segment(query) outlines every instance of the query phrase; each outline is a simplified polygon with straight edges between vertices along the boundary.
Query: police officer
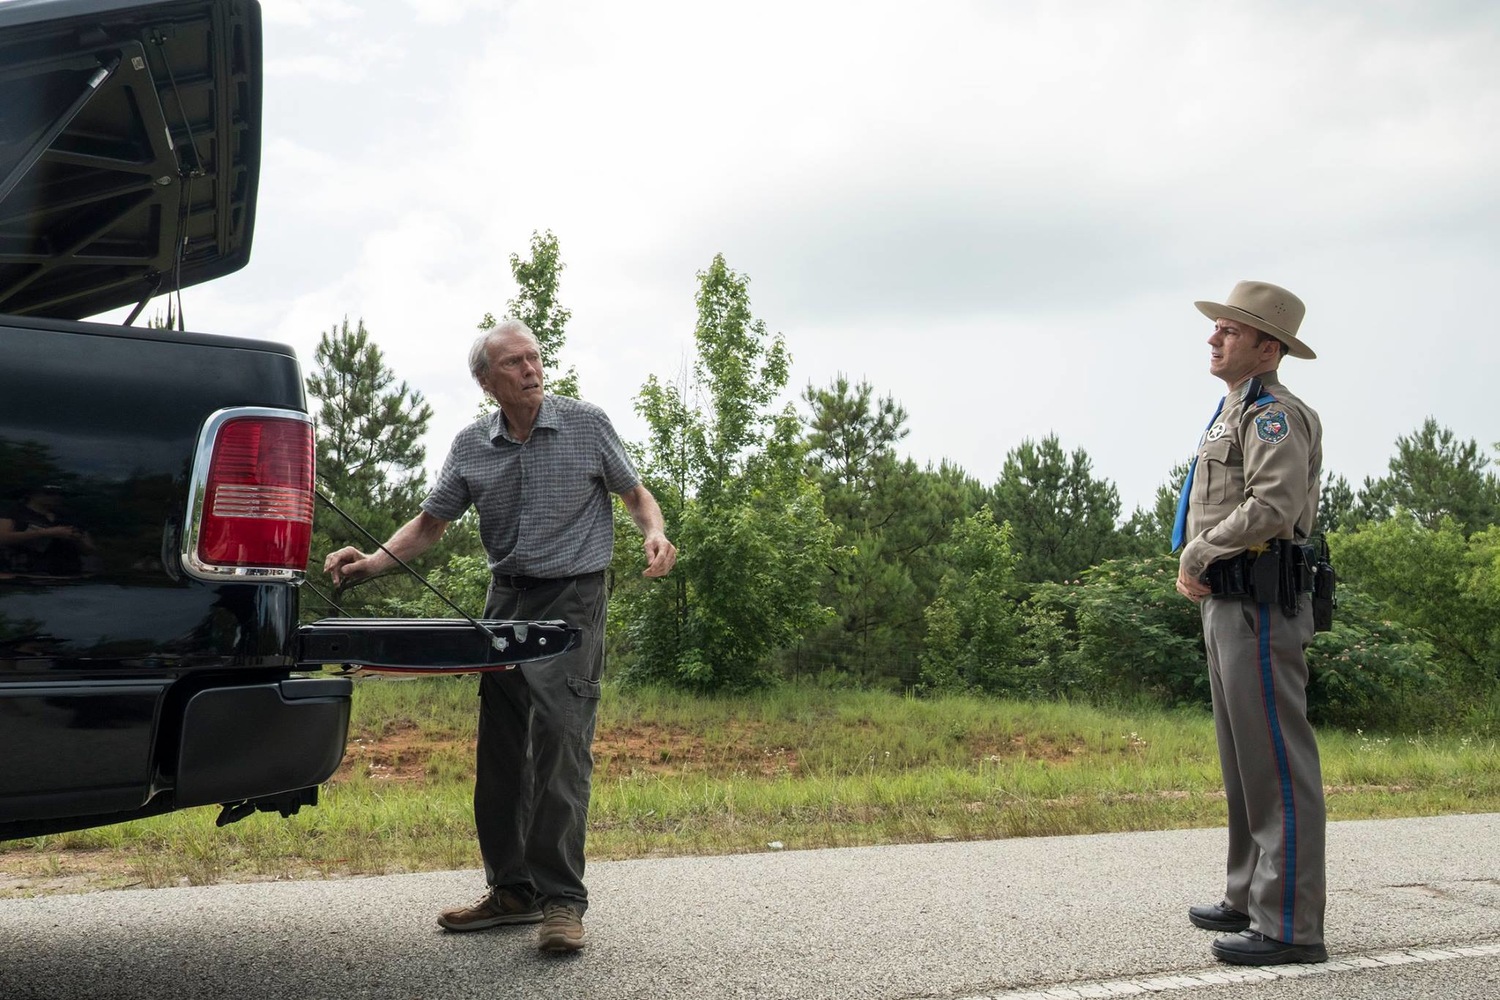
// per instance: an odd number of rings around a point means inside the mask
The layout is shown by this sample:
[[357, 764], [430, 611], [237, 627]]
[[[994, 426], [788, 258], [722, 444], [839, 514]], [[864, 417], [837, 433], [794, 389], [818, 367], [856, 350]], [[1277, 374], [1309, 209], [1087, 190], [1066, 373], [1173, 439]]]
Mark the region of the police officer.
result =
[[1263, 965], [1327, 961], [1324, 939], [1326, 817], [1318, 748], [1306, 711], [1307, 668], [1304, 651], [1314, 634], [1313, 616], [1300, 577], [1286, 566], [1314, 526], [1321, 474], [1322, 432], [1319, 415], [1282, 385], [1276, 372], [1283, 356], [1313, 359], [1316, 354], [1297, 337], [1305, 305], [1289, 291], [1269, 283], [1245, 281], [1236, 285], [1224, 303], [1200, 301], [1194, 305], [1213, 321], [1209, 369], [1229, 387], [1203, 436], [1183, 489], [1172, 545], [1182, 546], [1176, 590], [1201, 607], [1218, 747], [1228, 806], [1227, 884], [1221, 903], [1189, 908], [1189, 920], [1198, 927], [1231, 933], [1216, 939], [1212, 948], [1217, 959], [1234, 964]]

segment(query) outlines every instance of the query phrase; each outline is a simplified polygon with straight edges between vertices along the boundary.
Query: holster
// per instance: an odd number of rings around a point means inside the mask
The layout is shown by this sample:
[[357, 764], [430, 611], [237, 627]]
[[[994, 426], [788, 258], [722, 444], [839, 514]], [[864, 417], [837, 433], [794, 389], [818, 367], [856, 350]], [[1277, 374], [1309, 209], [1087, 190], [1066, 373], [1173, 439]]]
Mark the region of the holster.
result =
[[[1314, 630], [1321, 630], [1317, 595], [1318, 551], [1316, 545], [1285, 539], [1273, 539], [1260, 551], [1246, 551], [1210, 564], [1205, 575], [1213, 596], [1246, 596], [1259, 603], [1277, 603], [1289, 617], [1299, 614], [1301, 594], [1314, 594]], [[1330, 596], [1332, 582], [1329, 577]]]
[[1334, 609], [1337, 605], [1335, 593], [1336, 573], [1331, 563], [1326, 538], [1318, 536], [1315, 544], [1308, 547], [1314, 550], [1310, 557], [1312, 572], [1312, 607], [1315, 632], [1323, 632], [1331, 630]]

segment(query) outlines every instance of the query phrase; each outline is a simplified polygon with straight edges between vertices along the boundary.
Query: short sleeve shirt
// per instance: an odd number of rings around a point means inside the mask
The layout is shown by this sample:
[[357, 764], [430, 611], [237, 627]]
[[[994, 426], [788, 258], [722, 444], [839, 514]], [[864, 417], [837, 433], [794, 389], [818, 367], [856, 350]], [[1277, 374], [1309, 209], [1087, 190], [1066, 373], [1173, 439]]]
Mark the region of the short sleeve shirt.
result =
[[472, 504], [478, 512], [481, 538], [492, 572], [556, 579], [606, 569], [613, 555], [613, 511], [610, 494], [629, 491], [640, 479], [607, 415], [598, 406], [571, 398], [546, 395], [528, 440], [518, 443], [510, 434], [499, 409], [464, 428], [455, 438], [434, 487], [421, 506], [425, 513], [445, 521], [457, 520]]

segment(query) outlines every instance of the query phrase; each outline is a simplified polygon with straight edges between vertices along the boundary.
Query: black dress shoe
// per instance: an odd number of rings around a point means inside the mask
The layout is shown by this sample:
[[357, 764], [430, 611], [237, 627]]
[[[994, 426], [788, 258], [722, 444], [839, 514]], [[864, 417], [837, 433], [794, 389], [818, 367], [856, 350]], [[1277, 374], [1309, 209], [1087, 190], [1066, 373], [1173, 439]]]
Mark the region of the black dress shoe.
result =
[[1191, 906], [1188, 912], [1190, 922], [1200, 928], [1217, 931], [1232, 932], [1247, 930], [1250, 925], [1250, 917], [1246, 914], [1233, 909], [1222, 901], [1218, 904]]
[[1310, 964], [1326, 962], [1328, 957], [1324, 944], [1295, 945], [1269, 938], [1257, 932], [1247, 930], [1237, 934], [1216, 939], [1212, 946], [1214, 956], [1225, 963], [1256, 966], [1288, 964]]

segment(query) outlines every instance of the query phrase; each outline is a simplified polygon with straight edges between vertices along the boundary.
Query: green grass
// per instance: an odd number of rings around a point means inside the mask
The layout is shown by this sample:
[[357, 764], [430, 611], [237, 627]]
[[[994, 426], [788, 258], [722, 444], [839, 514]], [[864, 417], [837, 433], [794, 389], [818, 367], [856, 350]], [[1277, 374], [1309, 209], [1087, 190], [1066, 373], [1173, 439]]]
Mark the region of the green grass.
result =
[[[787, 849], [1212, 826], [1225, 822], [1211, 718], [1206, 712], [949, 698], [921, 700], [888, 694], [790, 686], [747, 697], [702, 699], [664, 690], [621, 690], [607, 686], [599, 720], [589, 852], [594, 859], [762, 851], [775, 842]], [[263, 813], [223, 829], [214, 827], [215, 810], [201, 809], [94, 830], [0, 844], [0, 895], [132, 885], [153, 886], [478, 867], [470, 803], [476, 699], [474, 678], [436, 678], [407, 681], [368, 680], [357, 684], [349, 756], [317, 806], [287, 820]], [[1500, 811], [1500, 752], [1494, 740], [1454, 734], [1391, 737], [1326, 731], [1320, 735], [1331, 820]]]

